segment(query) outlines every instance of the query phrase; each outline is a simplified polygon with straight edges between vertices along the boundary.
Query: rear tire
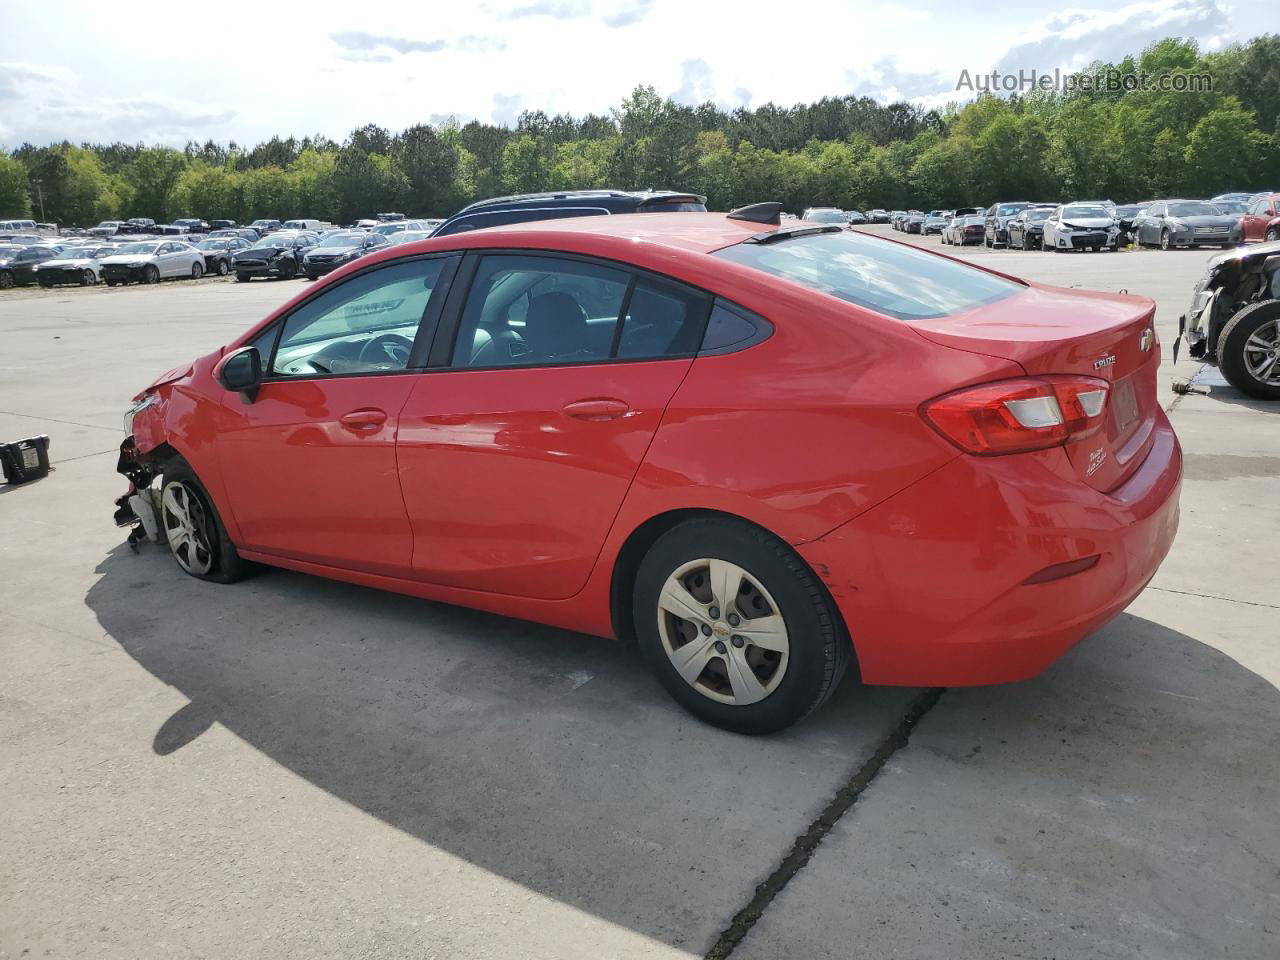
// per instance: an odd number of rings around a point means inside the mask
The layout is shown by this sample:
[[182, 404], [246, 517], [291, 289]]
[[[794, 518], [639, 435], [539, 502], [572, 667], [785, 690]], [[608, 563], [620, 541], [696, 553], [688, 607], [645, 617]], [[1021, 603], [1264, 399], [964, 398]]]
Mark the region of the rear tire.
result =
[[9, 289], [14, 287], [16, 282], [13, 274], [8, 271], [0, 271], [0, 289]]
[[1217, 351], [1219, 367], [1227, 381], [1239, 391], [1255, 399], [1271, 401], [1280, 400], [1280, 355], [1274, 352], [1280, 345], [1280, 300], [1273, 299], [1257, 302], [1241, 310], [1227, 323], [1219, 337]]
[[[738, 519], [705, 518], [686, 521], [659, 537], [642, 560], [633, 589], [633, 619], [642, 657], [674, 699], [690, 712], [709, 724], [739, 733], [767, 735], [803, 719], [829, 698], [853, 660], [852, 646], [825, 588], [801, 558], [786, 543]], [[688, 597], [694, 605], [683, 607], [677, 597]]]
[[179, 456], [165, 465], [162, 479], [160, 520], [166, 541], [180, 569], [198, 579], [227, 583], [238, 581], [257, 572], [259, 566], [241, 559], [230, 539], [209, 495], [187, 462]]

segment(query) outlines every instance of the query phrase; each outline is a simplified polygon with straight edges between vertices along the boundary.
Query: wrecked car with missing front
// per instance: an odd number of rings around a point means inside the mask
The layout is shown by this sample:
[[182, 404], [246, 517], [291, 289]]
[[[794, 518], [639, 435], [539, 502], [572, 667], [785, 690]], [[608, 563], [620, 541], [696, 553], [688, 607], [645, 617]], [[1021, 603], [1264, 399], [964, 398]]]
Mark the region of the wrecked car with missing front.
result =
[[1190, 308], [1180, 319], [1180, 333], [1173, 352], [1176, 361], [1181, 342], [1185, 340], [1190, 356], [1216, 364], [1231, 385], [1253, 399], [1280, 400], [1280, 240], [1237, 249], [1212, 258], [1203, 277], [1196, 283]]

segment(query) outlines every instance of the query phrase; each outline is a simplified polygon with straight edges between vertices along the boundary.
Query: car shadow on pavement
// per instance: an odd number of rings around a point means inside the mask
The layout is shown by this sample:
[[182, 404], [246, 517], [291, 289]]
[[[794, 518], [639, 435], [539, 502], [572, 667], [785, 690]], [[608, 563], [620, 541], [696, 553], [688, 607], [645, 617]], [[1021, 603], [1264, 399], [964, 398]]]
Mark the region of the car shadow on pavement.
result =
[[[216, 723], [307, 781], [408, 834], [542, 894], [676, 947], [703, 952], [905, 711], [914, 692], [846, 684], [818, 714], [789, 731], [763, 740], [736, 736], [701, 725], [678, 709], [645, 670], [632, 646], [278, 570], [227, 588], [183, 577], [165, 551], [150, 546], [135, 555], [122, 545], [105, 558], [85, 601], [107, 633], [141, 666], [190, 700], [157, 728], [151, 748], [160, 756], [174, 755]], [[1209, 646], [1127, 614], [1073, 652], [1038, 681], [962, 694], [992, 707], [1004, 729], [995, 732], [980, 711], [963, 710], [957, 741], [980, 735], [1016, 744], [1030, 722], [1068, 709], [1071, 737], [1081, 750], [1097, 737], [1141, 767], [1188, 762], [1187, 743], [1201, 736], [1192, 702], [1238, 703], [1280, 730], [1280, 698], [1274, 688]], [[1196, 775], [1179, 781], [1183, 803], [1204, 817]], [[1226, 763], [1254, 743], [1245, 739], [1204, 745]], [[1177, 691], [1160, 702], [1158, 736], [1152, 725], [1149, 690]], [[1008, 784], [990, 782], [991, 803], [1002, 803]], [[1081, 712], [1081, 705], [1096, 701], [1101, 683], [1107, 709]], [[928, 721], [940, 720], [953, 693], [946, 693]], [[1118, 657], [1130, 665], [1117, 676], [1107, 666]], [[1105, 790], [1105, 769], [1090, 787]]]

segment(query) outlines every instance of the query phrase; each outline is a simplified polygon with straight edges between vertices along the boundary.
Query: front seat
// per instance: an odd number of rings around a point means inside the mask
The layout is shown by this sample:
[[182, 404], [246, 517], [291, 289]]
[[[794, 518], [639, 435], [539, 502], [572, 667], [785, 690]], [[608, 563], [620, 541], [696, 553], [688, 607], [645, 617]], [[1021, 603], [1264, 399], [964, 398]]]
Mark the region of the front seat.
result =
[[585, 311], [573, 297], [563, 292], [551, 292], [533, 297], [527, 312], [524, 335], [534, 359], [541, 361], [570, 358], [576, 355], [593, 356], [587, 348], [589, 343], [589, 330]]

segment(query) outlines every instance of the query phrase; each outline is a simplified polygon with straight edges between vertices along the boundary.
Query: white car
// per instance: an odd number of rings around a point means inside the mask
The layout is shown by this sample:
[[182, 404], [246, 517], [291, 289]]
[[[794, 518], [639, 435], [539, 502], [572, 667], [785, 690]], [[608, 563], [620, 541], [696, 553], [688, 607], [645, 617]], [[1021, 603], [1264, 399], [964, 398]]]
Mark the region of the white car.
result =
[[125, 244], [115, 253], [99, 261], [99, 273], [108, 286], [131, 282], [156, 283], [163, 279], [188, 277], [197, 279], [205, 274], [204, 252], [185, 242], [176, 240], [151, 240]]
[[37, 283], [44, 287], [52, 287], [61, 283], [74, 283], [85, 286], [95, 285], [100, 280], [100, 260], [114, 253], [119, 249], [118, 245], [104, 245], [98, 244], [78, 246], [65, 250], [59, 258], [40, 263], [35, 269]]
[[1042, 249], [1056, 251], [1079, 250], [1116, 250], [1120, 229], [1112, 210], [1100, 203], [1072, 203], [1059, 206], [1048, 219], [1044, 221]]

